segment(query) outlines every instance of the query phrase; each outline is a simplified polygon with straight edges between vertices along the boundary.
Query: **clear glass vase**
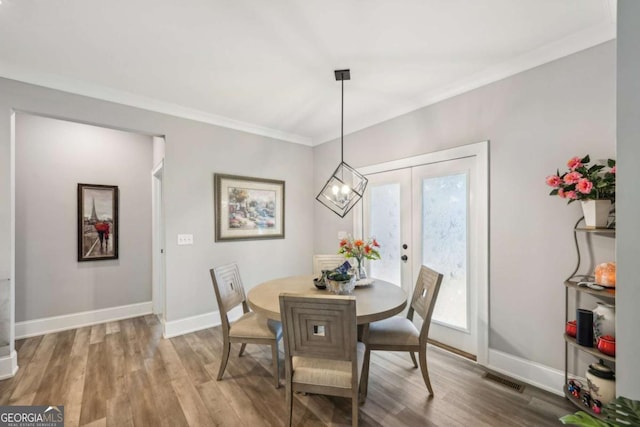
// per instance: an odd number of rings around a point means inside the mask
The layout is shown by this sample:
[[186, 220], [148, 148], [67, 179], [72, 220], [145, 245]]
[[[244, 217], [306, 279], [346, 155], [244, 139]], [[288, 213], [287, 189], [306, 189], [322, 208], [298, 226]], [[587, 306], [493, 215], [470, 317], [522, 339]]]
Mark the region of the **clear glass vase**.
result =
[[356, 258], [357, 262], [356, 276], [357, 280], [366, 279], [367, 275], [366, 271], [364, 267], [364, 260], [359, 258]]

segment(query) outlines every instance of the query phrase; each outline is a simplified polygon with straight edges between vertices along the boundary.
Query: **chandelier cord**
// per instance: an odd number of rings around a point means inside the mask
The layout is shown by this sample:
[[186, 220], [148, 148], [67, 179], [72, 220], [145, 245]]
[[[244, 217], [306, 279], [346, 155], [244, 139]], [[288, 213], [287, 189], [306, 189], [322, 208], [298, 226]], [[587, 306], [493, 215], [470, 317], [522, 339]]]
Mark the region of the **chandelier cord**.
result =
[[344, 149], [343, 138], [344, 132], [343, 128], [344, 118], [344, 77], [341, 81], [341, 163], [345, 162], [344, 161]]

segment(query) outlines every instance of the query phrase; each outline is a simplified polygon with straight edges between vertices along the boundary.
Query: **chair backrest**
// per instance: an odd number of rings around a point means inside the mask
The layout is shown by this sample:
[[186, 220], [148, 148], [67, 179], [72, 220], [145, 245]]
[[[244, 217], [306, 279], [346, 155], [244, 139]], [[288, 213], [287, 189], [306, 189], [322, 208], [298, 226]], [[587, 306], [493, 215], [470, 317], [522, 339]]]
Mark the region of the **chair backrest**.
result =
[[414, 311], [422, 318], [423, 322], [420, 334], [420, 339], [426, 339], [431, 321], [433, 311], [442, 281], [443, 275], [423, 265], [421, 268], [415, 287], [408, 316], [411, 320]]
[[237, 306], [243, 303], [243, 311], [248, 311], [245, 300], [246, 300], [245, 293], [240, 276], [239, 269], [236, 263], [231, 263], [210, 269], [211, 276], [218, 306], [224, 326], [228, 328], [228, 323], [227, 312]]
[[285, 294], [280, 295], [280, 310], [283, 326], [283, 335], [285, 347], [285, 362], [289, 362], [290, 357], [297, 356], [336, 360], [357, 361], [356, 350], [357, 337], [356, 314], [356, 302], [354, 296], [320, 295], [301, 296], [297, 294]]
[[346, 260], [344, 256], [340, 254], [317, 254], [313, 256], [313, 273], [315, 277], [320, 277], [322, 270], [332, 270], [342, 265]]

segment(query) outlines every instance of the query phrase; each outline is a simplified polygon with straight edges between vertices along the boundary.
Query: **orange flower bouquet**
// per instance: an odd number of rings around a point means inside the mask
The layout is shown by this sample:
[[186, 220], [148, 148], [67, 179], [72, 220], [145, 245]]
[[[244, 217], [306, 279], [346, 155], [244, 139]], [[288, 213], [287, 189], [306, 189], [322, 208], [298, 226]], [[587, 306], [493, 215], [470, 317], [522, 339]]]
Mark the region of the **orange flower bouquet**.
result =
[[361, 280], [366, 277], [362, 263], [363, 259], [377, 260], [381, 258], [379, 250], [380, 245], [375, 238], [370, 238], [366, 240], [359, 239], [355, 239], [351, 236], [348, 236], [340, 241], [340, 247], [338, 253], [343, 255], [347, 258], [355, 258], [357, 261], [357, 270], [358, 276]]

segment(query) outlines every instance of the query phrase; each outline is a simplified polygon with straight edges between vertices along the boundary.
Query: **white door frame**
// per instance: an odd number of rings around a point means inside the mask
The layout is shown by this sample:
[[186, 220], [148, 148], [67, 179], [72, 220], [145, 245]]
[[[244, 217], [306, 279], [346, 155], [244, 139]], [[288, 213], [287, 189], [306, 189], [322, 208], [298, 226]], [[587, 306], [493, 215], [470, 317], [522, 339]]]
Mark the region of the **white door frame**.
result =
[[[478, 170], [477, 195], [477, 202], [479, 221], [477, 244], [479, 281], [477, 289], [477, 363], [481, 365], [488, 365], [489, 333], [489, 140], [408, 158], [391, 161], [363, 167], [356, 169], [363, 175], [384, 172], [468, 157], [476, 157]], [[354, 235], [362, 235], [363, 229], [363, 211], [362, 202], [354, 207]]]
[[10, 199], [10, 214], [9, 271], [0, 271], [0, 280], [8, 279], [9, 295], [8, 307], [9, 309], [8, 317], [9, 323], [9, 354], [0, 358], [0, 380], [13, 377], [19, 369], [17, 353], [15, 349], [15, 231], [16, 213], [15, 204], [16, 196], [15, 192], [16, 184], [15, 170], [16, 166], [15, 159], [16, 144], [15, 137], [15, 127], [16, 111], [12, 109], [10, 119], [10, 142], [9, 157], [10, 169], [9, 173], [10, 185], [9, 195]]
[[154, 314], [159, 315], [164, 330], [166, 307], [165, 264], [164, 219], [163, 179], [164, 167], [164, 160], [161, 160], [157, 166], [151, 171], [152, 187], [152, 309]]

